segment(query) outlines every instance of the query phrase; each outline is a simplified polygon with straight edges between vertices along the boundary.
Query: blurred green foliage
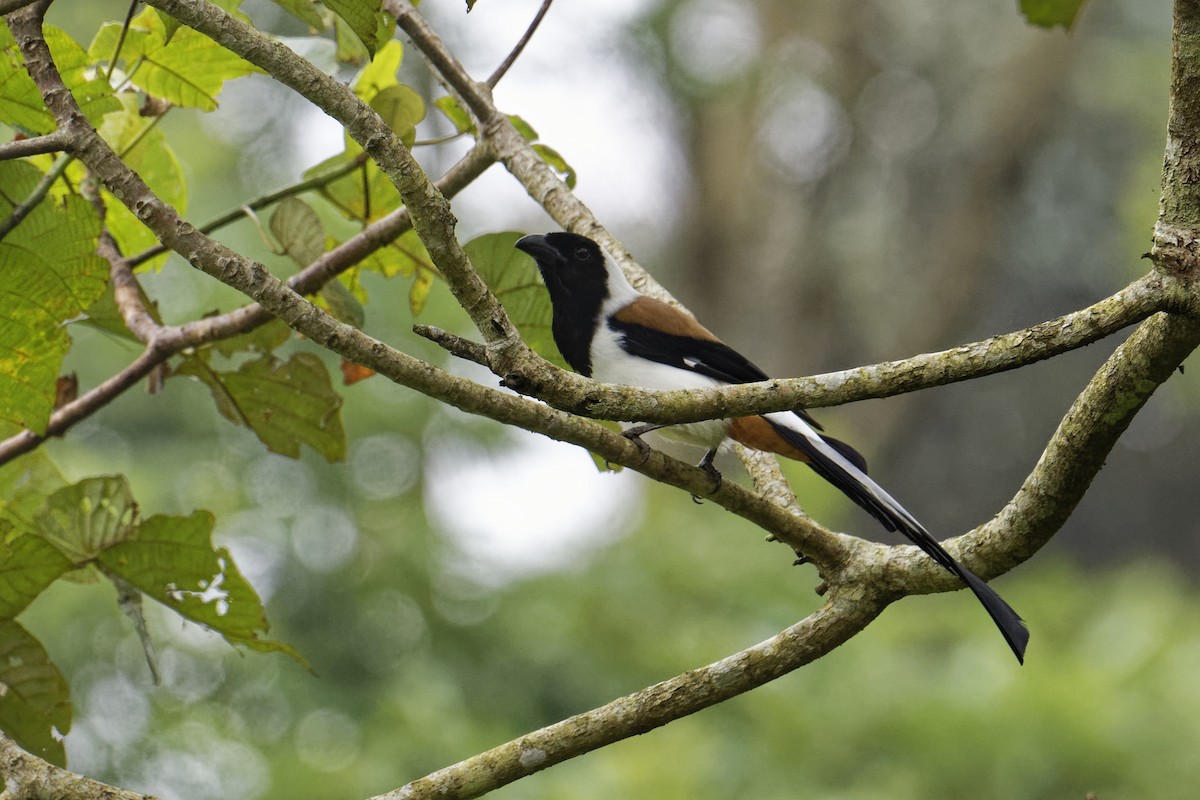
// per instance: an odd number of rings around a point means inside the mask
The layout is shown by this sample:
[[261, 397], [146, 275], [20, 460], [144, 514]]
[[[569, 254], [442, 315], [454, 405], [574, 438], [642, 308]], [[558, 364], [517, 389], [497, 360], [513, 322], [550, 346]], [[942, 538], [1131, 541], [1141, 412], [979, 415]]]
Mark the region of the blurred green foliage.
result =
[[[274, 638], [296, 646], [317, 675], [285, 659], [246, 654], [151, 604], [147, 609], [164, 683], [151, 685], [141, 644], [106, 583], [57, 583], [20, 617], [68, 679], [75, 714], [66, 746], [72, 769], [169, 798], [367, 796], [768, 637], [817, 607], [816, 575], [740, 520], [629, 475], [590, 474], [569, 499], [581, 503], [620, 480], [637, 486], [558, 560], [518, 571], [472, 553], [472, 543], [430, 499], [433, 481], [458, 489], [465, 509], [479, 506], [458, 467], [519, 448], [511, 434], [374, 379], [340, 389], [346, 447], [341, 465], [302, 449], [297, 460], [269, 453], [252, 431], [223, 419], [206, 386], [185, 370], [153, 398], [130, 394], [44, 448], [72, 480], [123, 472], [145, 516], [212, 511], [217, 545], [227, 548], [268, 608]], [[1117, 287], [1143, 249], [1154, 205], [1166, 96], [1166, 28], [1136, 0], [1089, 8], [1073, 39], [1024, 28], [1011, 2], [814, 5], [763, 1], [736, 7], [702, 2], [648, 3], [629, 31], [640, 76], [659, 81], [692, 182], [675, 188], [681, 231], [650, 215], [633, 233], [676, 274], [673, 288], [732, 340], [756, 341], [781, 367], [839, 365], [883, 342], [897, 355], [1026, 323]], [[1167, 462], [1194, 466], [1194, 379], [1184, 378], [1147, 415], [1069, 528], [1079, 558], [1056, 546], [998, 584], [1029, 621], [1033, 638], [1026, 667], [1015, 666], [976, 605], [962, 593], [905, 599], [837, 653], [750, 695], [550, 770], [496, 793], [509, 798], [1084, 798], [1189, 798], [1195, 793], [1194, 743], [1200, 733], [1200, 599], [1188, 558], [1196, 511], [1166, 508], [1190, 490], [1194, 469], [1155, 470]], [[948, 534], [976, 522], [1010, 492], [1098, 353], [1058, 366], [936, 393], [915, 413], [910, 399], [860, 413], [878, 477], [919, 502]], [[210, 118], [185, 108], [145, 123], [127, 95], [109, 134], [160, 159], [138, 163], [181, 205], [186, 174], [189, 215], [204, 220], [286, 181], [352, 163], [356, 152], [309, 157], [312, 118], [259, 75], [249, 77]], [[347, 278], [349, 316], [373, 334], [442, 365], [445, 355], [410, 332], [413, 314], [455, 330], [465, 323], [411, 235]], [[394, 208], [396, 195], [374, 167], [348, 172], [311, 209], [329, 238], [304, 238], [282, 217], [272, 228], [286, 251], [313, 250]], [[170, 324], [239, 305], [243, 299], [174, 261], [142, 280]], [[125, 365], [136, 346], [106, 331], [73, 326], [64, 368], [90, 387]], [[876, 527], [800, 466], [787, 470], [808, 511], [828, 524], [872, 536]], [[336, 367], [335, 361], [277, 327], [242, 343], [265, 360], [237, 362], [255, 380], [267, 362]], [[114, 5], [57, 0], [51, 19], [85, 43]], [[222, 230], [221, 239], [286, 275], [296, 265], [262, 247], [256, 226], [246, 221]], [[299, 19], [271, 16], [271, 3], [244, 4], [271, 28], [298, 35], [325, 13], [309, 2], [283, 2]], [[412, 142], [429, 103], [401, 89], [381, 101]], [[336, 37], [345, 52], [374, 46], [366, 17]], [[385, 45], [383, 85], [360, 83], [366, 100], [391, 87], [400, 48]], [[148, 18], [140, 54], [171, 48], [162, 20]], [[531, 520], [473, 508], [515, 538]], [[433, 467], [459, 441], [472, 443], [447, 470]], [[688, 37], [716, 18], [726, 39]], [[573, 181], [576, 173], [547, 145], [543, 157]], [[1100, 569], [1079, 565], [1132, 552], [1138, 555]], [[243, 63], [222, 63], [213, 79], [244, 73]], [[473, 251], [497, 250], [504, 234], [477, 241]], [[524, 306], [530, 287], [515, 279], [507, 286]], [[553, 458], [587, 461], [586, 454], [559, 447]], [[409, 52], [407, 82], [425, 81]], [[767, 291], [766, 304], [750, 306], [748, 291]], [[457, 130], [470, 123], [442, 102]], [[208, 93], [177, 97], [208, 107]], [[99, 92], [96, 113], [116, 106]]]

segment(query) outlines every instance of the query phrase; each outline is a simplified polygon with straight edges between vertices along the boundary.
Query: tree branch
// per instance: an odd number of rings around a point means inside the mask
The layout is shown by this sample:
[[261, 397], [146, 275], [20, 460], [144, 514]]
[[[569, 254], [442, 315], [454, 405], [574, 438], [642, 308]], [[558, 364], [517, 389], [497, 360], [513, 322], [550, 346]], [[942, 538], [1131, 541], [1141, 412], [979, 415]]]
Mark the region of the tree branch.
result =
[[[173, 327], [161, 326], [146, 342], [148, 347], [135, 361], [103, 383], [52, 413], [44, 435], [27, 429], [0, 442], [0, 465], [34, 449], [49, 438], [60, 436], [76, 424], [110, 403], [170, 358], [186, 348], [201, 346], [255, 329], [274, 317], [260, 305], [253, 302], [236, 310]], [[319, 290], [324, 283], [398, 237], [412, 226], [406, 208], [402, 207], [366, 227], [362, 231], [324, 254], [315, 262], [288, 279], [288, 285], [299, 293], [310, 294]], [[453, 196], [485, 171], [494, 161], [485, 148], [475, 147], [436, 182], [446, 196]]]
[[0, 0], [0, 15], [5, 15], [14, 12], [40, 1], [38, 0]]
[[0, 144], [0, 161], [11, 160], [36, 155], [61, 151], [65, 148], [66, 142], [65, 138], [58, 130], [48, 134], [27, 138], [23, 138]]
[[36, 14], [17, 14], [9, 21], [26, 60], [26, 67], [42, 93], [47, 108], [70, 137], [72, 153], [163, 242], [197, 268], [256, 300], [263, 308], [312, 341], [354, 362], [368, 365], [381, 375], [460, 409], [588, 448], [609, 460], [695, 494], [707, 494], [712, 501], [754, 522], [832, 573], [841, 567], [849, 538], [833, 534], [804, 517], [793, 514], [728, 481], [713, 494], [710, 474], [658, 452], [643, 453], [635, 443], [593, 422], [514, 395], [484, 387], [441, 370], [393, 348], [331, 317], [269, 273], [265, 268], [207, 237], [181, 218], [175, 210], [156, 196], [135, 172], [122, 162], [85, 119], [70, 92], [66, 91], [40, 32], [40, 17]]
[[505, 311], [476, 272], [455, 237], [456, 220], [445, 197], [436, 190], [411, 153], [377, 113], [347, 87], [310, 64], [286, 46], [270, 38], [212, 4], [196, 0], [147, 0], [147, 4], [156, 8], [209, 37], [227, 49], [268, 72], [274, 78], [297, 92], [340, 123], [392, 181], [410, 212], [415, 230], [458, 301], [489, 345], [533, 356], [510, 322]]
[[882, 611], [883, 604], [862, 601], [851, 593], [833, 593], [822, 608], [778, 634], [750, 648], [531, 733], [426, 776], [373, 800], [417, 800], [428, 798], [459, 800], [477, 797], [546, 768], [620, 740], [639, 735], [768, 683], [830, 652], [869, 624]]
[[63, 769], [21, 749], [11, 738], [0, 731], [0, 774], [3, 778], [3, 789], [0, 793], [0, 800], [44, 800], [48, 798], [70, 798], [74, 800], [156, 800], [151, 796], [127, 791]]

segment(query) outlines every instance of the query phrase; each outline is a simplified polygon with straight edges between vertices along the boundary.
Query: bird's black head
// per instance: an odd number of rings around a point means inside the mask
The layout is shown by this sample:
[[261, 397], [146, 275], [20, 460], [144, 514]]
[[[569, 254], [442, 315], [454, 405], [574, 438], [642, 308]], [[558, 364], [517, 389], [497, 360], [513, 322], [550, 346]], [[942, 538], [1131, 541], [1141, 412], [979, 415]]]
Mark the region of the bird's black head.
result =
[[585, 375], [591, 375], [590, 346], [604, 300], [609, 296], [608, 277], [604, 253], [595, 242], [583, 236], [566, 232], [553, 232], [543, 235], [529, 235], [518, 240], [515, 246], [533, 257], [548, 289], [553, 309], [552, 329], [556, 343], [564, 357], [575, 370]]
[[606, 270], [604, 254], [595, 242], [583, 236], [567, 232], [554, 232], [543, 235], [528, 235], [517, 241], [516, 247], [533, 256], [553, 298], [560, 288], [572, 293], [587, 287], [602, 289], [606, 281]]

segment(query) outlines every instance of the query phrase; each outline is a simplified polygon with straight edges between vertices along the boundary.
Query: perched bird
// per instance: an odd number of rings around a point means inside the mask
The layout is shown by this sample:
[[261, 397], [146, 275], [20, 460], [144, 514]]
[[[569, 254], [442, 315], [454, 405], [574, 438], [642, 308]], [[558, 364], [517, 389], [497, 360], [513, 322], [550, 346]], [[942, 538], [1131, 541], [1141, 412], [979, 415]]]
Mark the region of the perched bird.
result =
[[[557, 346], [569, 365], [580, 374], [604, 382], [656, 390], [694, 389], [767, 380], [762, 370], [727, 345], [683, 311], [638, 292], [594, 241], [573, 233], [555, 232], [522, 237], [515, 246], [533, 257], [548, 289], [553, 309], [552, 332]], [[643, 425], [625, 432], [633, 437], [659, 427], [680, 438], [709, 448], [701, 465], [713, 472], [712, 458], [726, 439], [802, 461], [878, 520], [889, 531], [899, 531], [945, 569], [958, 576], [977, 597], [1001, 631], [1018, 660], [1022, 662], [1029, 634], [1020, 617], [983, 581], [952, 558], [920, 522], [866, 474], [866, 462], [851, 446], [818, 432], [822, 428], [804, 410], [666, 426]]]

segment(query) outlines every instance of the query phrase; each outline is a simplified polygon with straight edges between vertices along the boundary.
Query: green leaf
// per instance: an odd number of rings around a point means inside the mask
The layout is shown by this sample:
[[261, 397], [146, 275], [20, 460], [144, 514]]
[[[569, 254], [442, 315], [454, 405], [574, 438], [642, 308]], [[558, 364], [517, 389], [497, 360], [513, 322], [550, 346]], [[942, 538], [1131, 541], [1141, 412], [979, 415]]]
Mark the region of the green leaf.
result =
[[1070, 30], [1087, 0], [1020, 0], [1020, 10], [1030, 24], [1049, 28], [1059, 25]]
[[539, 138], [536, 130], [526, 121], [518, 115], [508, 115], [509, 120], [524, 139], [531, 142], [535, 141]]
[[369, 54], [374, 55], [380, 42], [381, 27], [383, 15], [382, 8], [382, 0], [323, 0], [324, 4], [346, 23], [366, 48]]
[[314, 0], [272, 0], [279, 6], [309, 26], [314, 31], [322, 31], [328, 28], [331, 20], [325, 18]]
[[283, 652], [305, 663], [294, 649], [285, 643], [262, 640], [269, 627], [260, 598], [241, 574], [227, 548], [214, 548], [211, 538], [214, 521], [210, 512], [196, 511], [186, 517], [155, 515], [139, 524], [128, 540], [106, 550], [98, 559], [102, 567], [183, 616], [215, 631], [232, 644], [240, 644], [262, 652]]
[[39, 450], [0, 466], [0, 525], [4, 525], [4, 531], [28, 532], [32, 530], [34, 514], [43, 506], [50, 495], [68, 483], [43, 450]]
[[468, 133], [475, 137], [476, 132], [474, 121], [456, 98], [449, 95], [445, 95], [432, 102], [438, 107], [458, 133]]
[[504, 306], [506, 311], [528, 345], [546, 359], [565, 367], [565, 362], [554, 344], [551, 328], [552, 310], [548, 294], [533, 259], [515, 248], [515, 243], [523, 235], [517, 231], [482, 235], [467, 243], [463, 248], [476, 269]]
[[0, 620], [0, 688], [0, 727], [27, 751], [59, 766], [65, 766], [66, 758], [61, 737], [69, 732], [71, 725], [71, 710], [67, 683], [40, 643], [16, 621]]
[[5, 620], [13, 618], [21, 612], [54, 581], [74, 568], [74, 564], [51, 544], [35, 535], [27, 533], [0, 543], [0, 619]]
[[367, 63], [371, 60], [371, 55], [358, 37], [347, 23], [339, 17], [334, 16], [334, 27], [336, 47], [336, 58], [339, 62], [351, 65]]
[[220, 340], [214, 343], [216, 350], [227, 357], [239, 352], [254, 352], [263, 354], [272, 352], [291, 338], [292, 329], [279, 319], [272, 320], [246, 333]]
[[454, 126], [458, 133], [469, 133], [473, 135], [477, 135], [477, 129], [470, 115], [461, 105], [455, 97], [448, 95], [441, 97], [434, 101], [435, 106], [440, 109], [447, 118]]
[[411, 148], [416, 138], [416, 125], [425, 118], [426, 111], [423, 99], [411, 88], [401, 83], [384, 89], [370, 99], [370, 105], [399, 137], [406, 147]]
[[[151, 95], [178, 105], [210, 111], [217, 107], [217, 97], [225, 81], [260, 71], [258, 68], [191, 28], [181, 27], [170, 37], [160, 17], [148, 8], [133, 20], [120, 54], [131, 82]], [[89, 47], [91, 59], [106, 62], [111, 56], [120, 32], [120, 26], [112, 23], [103, 26]]]
[[[363, 222], [379, 219], [402, 205], [400, 196], [394, 185], [373, 161], [368, 161], [360, 168], [322, 186], [319, 192], [348, 219]], [[335, 169], [358, 157], [356, 152], [343, 152], [305, 171], [305, 177], [312, 177]]]
[[320, 297], [330, 314], [340, 321], [360, 330], [365, 323], [365, 310], [362, 304], [345, 284], [337, 278], [326, 283], [321, 289]]
[[137, 518], [137, 508], [126, 480], [123, 476], [101, 476], [86, 479], [59, 489], [49, 496], [44, 506], [34, 517], [35, 532], [44, 540], [52, 545], [75, 565], [81, 565], [96, 558], [105, 549], [128, 539]]
[[[106, 288], [104, 294], [88, 308], [83, 318], [72, 320], [72, 324], [86, 325], [135, 342], [141, 343], [125, 324], [124, 318], [116, 304], [113, 289], [110, 283]], [[153, 318], [161, 323], [154, 304], [139, 284], [137, 288], [141, 300]]]
[[309, 353], [296, 353], [285, 363], [269, 354], [245, 363], [237, 371], [223, 372], [215, 370], [199, 357], [187, 358], [174, 374], [196, 377], [208, 385], [222, 415], [233, 422], [250, 428], [271, 451], [295, 458], [299, 456], [301, 443], [306, 443], [329, 461], [341, 461], [345, 455], [346, 443], [340, 417], [342, 399], [333, 388], [328, 371], [318, 357]]
[[388, 278], [398, 275], [411, 276], [420, 271], [435, 273], [436, 269], [423, 243], [416, 232], [410, 229], [386, 246], [373, 253], [361, 262], [361, 267], [377, 272]]
[[[24, 69], [23, 60], [7, 26], [0, 26], [0, 121], [37, 134], [50, 132], [56, 127], [52, 116], [45, 108], [39, 91]], [[51, 55], [67, 87], [71, 91], [84, 113], [93, 124], [98, 124], [104, 114], [119, 108], [107, 81], [93, 69], [88, 53], [66, 33], [48, 24], [44, 29]]]
[[325, 236], [323, 226], [316, 212], [304, 201], [294, 197], [288, 197], [281, 201], [272, 213], [269, 224], [270, 230], [286, 253], [298, 267], [303, 268], [317, 260], [325, 251]]
[[576, 185], [577, 175], [575, 171], [556, 150], [544, 144], [538, 143], [533, 145], [533, 149], [537, 152], [546, 163], [563, 176], [565, 182], [569, 188], [574, 189]]
[[[84, 313], [105, 291], [108, 265], [95, 254], [100, 222], [90, 204], [78, 196], [67, 196], [59, 203], [43, 201], [0, 242], [0, 270], [7, 288], [0, 309], [0, 428], [27, 428], [43, 433], [54, 403], [55, 381], [70, 340], [62, 323]], [[24, 161], [0, 162], [0, 218], [8, 217], [16, 205], [26, 200], [43, 173]]]

